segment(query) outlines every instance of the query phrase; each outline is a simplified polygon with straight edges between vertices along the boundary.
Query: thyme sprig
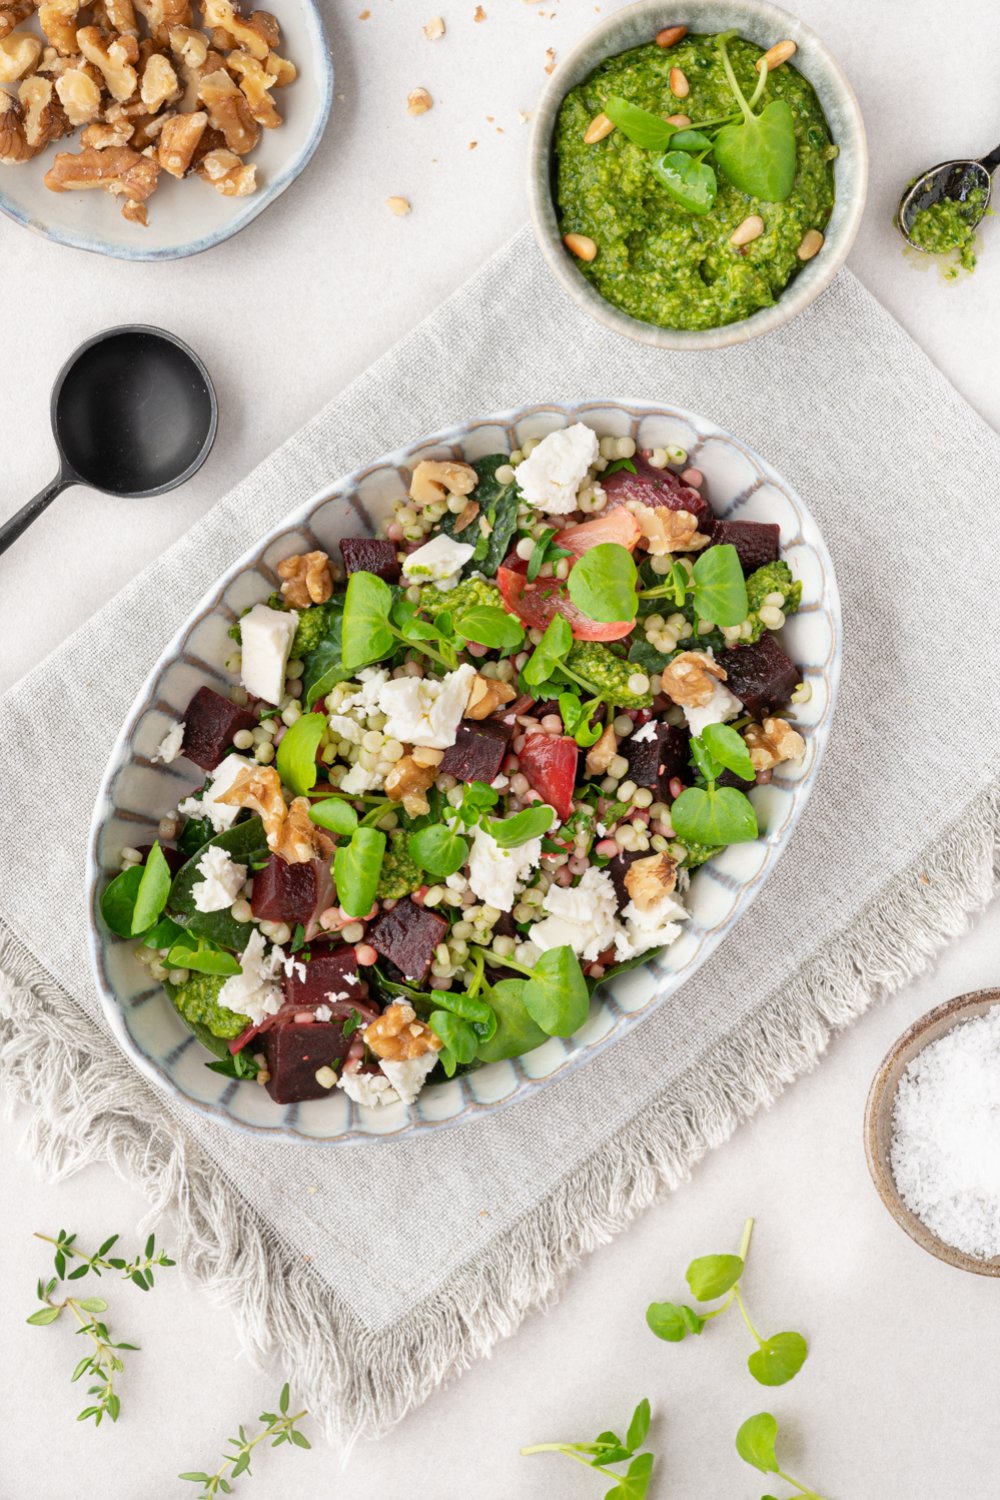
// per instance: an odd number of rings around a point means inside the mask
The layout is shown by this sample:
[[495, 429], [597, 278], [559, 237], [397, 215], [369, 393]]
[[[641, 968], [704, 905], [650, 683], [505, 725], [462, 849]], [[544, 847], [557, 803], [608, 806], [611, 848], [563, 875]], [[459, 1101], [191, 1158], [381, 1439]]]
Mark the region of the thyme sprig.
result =
[[281, 1391], [278, 1402], [279, 1412], [262, 1412], [258, 1419], [263, 1426], [255, 1436], [249, 1438], [242, 1423], [238, 1429], [238, 1435], [227, 1439], [227, 1443], [234, 1451], [224, 1454], [222, 1462], [214, 1474], [197, 1471], [183, 1472], [178, 1477], [182, 1480], [198, 1483], [203, 1488], [197, 1500], [212, 1500], [221, 1493], [227, 1495], [232, 1492], [232, 1481], [244, 1473], [251, 1474], [251, 1452], [262, 1442], [269, 1440], [272, 1448], [288, 1442], [300, 1448], [309, 1449], [312, 1445], [295, 1424], [308, 1415], [307, 1409], [289, 1415], [290, 1389], [287, 1381]]
[[[55, 1246], [54, 1263], [58, 1279], [77, 1280], [92, 1272], [99, 1277], [103, 1271], [115, 1271], [144, 1291], [154, 1286], [153, 1266], [172, 1267], [176, 1263], [163, 1251], [155, 1251], [155, 1234], [149, 1235], [142, 1253], [129, 1261], [122, 1257], [107, 1255], [121, 1237], [117, 1233], [107, 1238], [94, 1253], [90, 1254], [76, 1246], [77, 1235], [60, 1229], [55, 1237], [35, 1231], [35, 1237]], [[77, 1258], [82, 1263], [67, 1273], [67, 1261]]]
[[99, 1297], [81, 1299], [70, 1296], [61, 1301], [54, 1301], [52, 1295], [57, 1285], [57, 1279], [53, 1278], [46, 1283], [41, 1278], [37, 1284], [37, 1295], [42, 1304], [26, 1321], [32, 1325], [45, 1326], [58, 1320], [64, 1311], [69, 1310], [79, 1323], [76, 1333], [90, 1338], [94, 1350], [78, 1362], [70, 1378], [74, 1383], [88, 1373], [97, 1381], [88, 1388], [88, 1394], [97, 1399], [78, 1413], [77, 1421], [92, 1419], [98, 1427], [106, 1414], [115, 1423], [120, 1413], [121, 1401], [114, 1384], [115, 1376], [124, 1372], [124, 1362], [115, 1351], [124, 1350], [137, 1351], [139, 1346], [125, 1342], [112, 1340], [108, 1326], [95, 1315], [107, 1311], [108, 1303]]

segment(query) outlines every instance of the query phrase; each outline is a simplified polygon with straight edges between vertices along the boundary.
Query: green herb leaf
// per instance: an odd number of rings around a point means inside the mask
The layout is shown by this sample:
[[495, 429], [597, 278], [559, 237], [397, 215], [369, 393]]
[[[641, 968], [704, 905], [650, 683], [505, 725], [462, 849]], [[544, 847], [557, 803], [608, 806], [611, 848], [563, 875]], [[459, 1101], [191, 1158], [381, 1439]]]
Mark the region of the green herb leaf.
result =
[[450, 1010], [435, 1010], [429, 1015], [428, 1024], [431, 1030], [437, 1035], [459, 1064], [466, 1065], [475, 1060], [480, 1044], [479, 1039], [472, 1025]]
[[358, 826], [358, 814], [350, 803], [342, 797], [332, 797], [312, 804], [309, 810], [310, 819], [319, 826], [334, 833], [345, 836], [351, 835]]
[[316, 761], [316, 753], [327, 726], [326, 715], [316, 713], [303, 715], [287, 728], [277, 749], [276, 764], [279, 778], [297, 796], [305, 796], [316, 783], [318, 772]]
[[39, 1326], [50, 1324], [56, 1320], [60, 1315], [62, 1307], [57, 1306], [55, 1307], [44, 1307], [39, 1309], [26, 1319], [27, 1323]]
[[705, 548], [694, 564], [691, 582], [691, 590], [699, 618], [722, 627], [729, 627], [740, 624], [749, 614], [745, 580], [736, 548], [730, 544], [721, 544]]
[[765, 1412], [750, 1417], [741, 1426], [736, 1437], [737, 1452], [744, 1461], [764, 1473], [778, 1473], [779, 1469], [775, 1451], [778, 1424], [773, 1415]]
[[651, 1331], [660, 1339], [670, 1342], [682, 1342], [688, 1333], [700, 1334], [704, 1326], [704, 1319], [688, 1307], [667, 1302], [651, 1303], [646, 1311], [646, 1322]]
[[685, 842], [711, 846], [723, 846], [754, 840], [758, 835], [757, 819], [752, 805], [744, 794], [735, 788], [717, 788], [712, 784], [707, 788], [686, 788], [673, 803], [670, 812], [671, 823], [679, 839]]
[[350, 574], [345, 595], [343, 623], [343, 663], [349, 674], [390, 654], [395, 646], [395, 637], [389, 627], [388, 621], [393, 601], [392, 589], [382, 578], [363, 570]]
[[602, 477], [606, 478], [617, 472], [623, 471], [635, 474], [637, 473], [637, 468], [635, 464], [631, 459], [625, 458], [621, 458], [611, 462], [603, 472]]
[[204, 879], [197, 867], [207, 846], [218, 847], [229, 853], [234, 862], [250, 866], [269, 859], [271, 852], [267, 843], [261, 819], [254, 816], [216, 835], [184, 865], [174, 878], [168, 901], [169, 912], [187, 932], [203, 936], [219, 946], [241, 953], [246, 944], [248, 934], [245, 926], [236, 922], [228, 908], [209, 913], [198, 912], [192, 889]]
[[763, 1341], [759, 1349], [748, 1357], [748, 1367], [751, 1374], [760, 1384], [770, 1387], [783, 1385], [792, 1379], [802, 1367], [808, 1354], [808, 1349], [805, 1339], [795, 1331], [777, 1334]]
[[241, 972], [240, 965], [232, 954], [199, 935], [192, 935], [181, 929], [182, 936], [170, 947], [166, 962], [171, 968], [186, 969], [201, 973], [220, 975], [234, 975]]
[[205, 1064], [207, 1068], [222, 1075], [239, 1081], [255, 1079], [260, 1071], [259, 1065], [248, 1051], [243, 1051], [230, 1055], [227, 1048], [227, 1055], [216, 1060]]
[[469, 856], [468, 842], [443, 824], [431, 824], [410, 835], [407, 844], [409, 855], [421, 869], [438, 878], [445, 878], [459, 870]]
[[737, 731], [724, 724], [710, 724], [702, 732], [700, 738], [716, 761], [742, 779], [749, 782], [754, 781], [756, 773], [745, 743]]
[[519, 649], [524, 639], [524, 628], [516, 618], [500, 608], [488, 605], [472, 606], [460, 615], [455, 623], [455, 631], [459, 636], [492, 649], [510, 651]]
[[[353, 917], [366, 917], [373, 905], [386, 846], [386, 836], [382, 831], [359, 825], [349, 843], [339, 846], [335, 855], [333, 871], [338, 900], [344, 911]], [[363, 575], [353, 573], [352, 578]]]
[[548, 1035], [571, 1036], [584, 1024], [589, 1012], [590, 993], [577, 957], [570, 946], [560, 946], [544, 952], [537, 961], [523, 992], [523, 1002], [530, 1016]]
[[613, 95], [605, 102], [604, 113], [628, 139], [645, 150], [664, 150], [676, 132], [676, 127], [671, 125], [663, 118], [633, 104], [619, 96]]
[[[326, 605], [315, 607], [324, 611], [322, 619], [323, 630], [313, 647], [302, 655], [297, 638], [292, 650], [304, 661], [303, 682], [303, 702], [310, 707], [331, 692], [332, 687], [352, 676], [343, 663], [342, 633], [343, 629], [344, 595], [338, 593]], [[313, 611], [309, 611], [303, 620], [311, 618]], [[299, 633], [303, 630], [304, 621], [300, 622]]]
[[535, 805], [502, 820], [491, 821], [488, 826], [488, 831], [501, 848], [517, 848], [532, 839], [538, 838], [550, 828], [555, 818], [554, 810], [548, 805]]
[[136, 893], [135, 904], [132, 916], [132, 936], [140, 935], [153, 926], [166, 904], [171, 885], [171, 877], [168, 865], [157, 840], [146, 859]]
[[567, 584], [570, 597], [575, 605], [590, 618], [604, 624], [635, 619], [637, 607], [636, 587], [637, 573], [636, 567], [629, 550], [617, 542], [599, 544], [585, 553], [570, 571]]
[[618, 1485], [608, 1493], [606, 1500], [643, 1500], [647, 1494], [654, 1463], [654, 1455], [646, 1452], [632, 1460], [625, 1476], [619, 1480]]
[[793, 189], [796, 172], [796, 144], [794, 119], [786, 100], [776, 98], [759, 115], [746, 118], [742, 123], [726, 125], [719, 131], [714, 144], [714, 155], [719, 167], [732, 184], [742, 192], [767, 202], [778, 202], [787, 199]]
[[162, 917], [153, 927], [143, 935], [143, 945], [148, 948], [159, 950], [171, 947], [183, 933], [184, 929], [170, 917]]
[[739, 1256], [725, 1254], [700, 1257], [691, 1262], [686, 1273], [686, 1280], [693, 1295], [701, 1302], [712, 1301], [728, 1292], [738, 1281], [744, 1269], [744, 1262]]
[[522, 676], [526, 684], [536, 688], [546, 682], [573, 646], [572, 630], [565, 617], [557, 613], [551, 620], [538, 644], [522, 670]]
[[677, 131], [670, 141], [671, 151], [700, 152], [712, 150], [713, 140], [700, 130], [685, 128]]
[[103, 919], [112, 932], [121, 937], [132, 937], [132, 924], [136, 899], [143, 872], [141, 866], [135, 865], [119, 874], [111, 881], [102, 894], [100, 904]]
[[712, 167], [683, 151], [671, 151], [650, 161], [650, 169], [657, 180], [677, 203], [688, 212], [699, 216], [709, 213], [717, 197], [718, 187], [716, 175]]
[[634, 1453], [644, 1442], [648, 1434], [651, 1420], [651, 1408], [648, 1399], [643, 1398], [636, 1407], [630, 1422], [626, 1438], [626, 1445], [630, 1454]]
[[547, 1040], [547, 1034], [531, 1017], [524, 1003], [525, 980], [504, 979], [491, 986], [485, 997], [496, 1018], [496, 1030], [490, 1041], [479, 1044], [478, 1057], [481, 1062], [498, 1061], [523, 1055], [541, 1045]]

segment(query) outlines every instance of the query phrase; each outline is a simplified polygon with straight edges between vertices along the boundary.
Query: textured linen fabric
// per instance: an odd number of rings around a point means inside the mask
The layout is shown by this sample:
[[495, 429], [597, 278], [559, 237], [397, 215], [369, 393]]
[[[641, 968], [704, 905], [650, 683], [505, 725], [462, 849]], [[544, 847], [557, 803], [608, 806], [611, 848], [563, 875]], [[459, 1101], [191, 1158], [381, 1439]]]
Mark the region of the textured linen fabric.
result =
[[[271, 1349], [337, 1439], [383, 1430], [546, 1299], [579, 1256], [609, 1236], [820, 1054], [832, 1029], [920, 969], [994, 889], [1000, 757], [1000, 593], [991, 576], [1000, 548], [1000, 442], [849, 272], [788, 328], [748, 346], [695, 356], [648, 349], [603, 331], [556, 291], [526, 230], [435, 314], [336, 399], [1, 701], [0, 1038], [5, 1043], [5, 1085], [38, 1104], [38, 1146], [56, 1169], [105, 1153], [180, 1216], [187, 1267], [238, 1311], [248, 1344], [262, 1357]], [[832, 737], [810, 801], [775, 872], [738, 928], [680, 992], [591, 1059], [511, 1108], [399, 1142], [372, 1139], [334, 1148], [275, 1145], [232, 1132], [159, 1095], [126, 1063], [103, 1025], [87, 959], [83, 861], [91, 807], [112, 741], [151, 662], [204, 590], [250, 543], [331, 480], [407, 440], [522, 402], [611, 396], [677, 403], [702, 412], [762, 452], [794, 485], [817, 517], [835, 562], [844, 608], [844, 669]]]

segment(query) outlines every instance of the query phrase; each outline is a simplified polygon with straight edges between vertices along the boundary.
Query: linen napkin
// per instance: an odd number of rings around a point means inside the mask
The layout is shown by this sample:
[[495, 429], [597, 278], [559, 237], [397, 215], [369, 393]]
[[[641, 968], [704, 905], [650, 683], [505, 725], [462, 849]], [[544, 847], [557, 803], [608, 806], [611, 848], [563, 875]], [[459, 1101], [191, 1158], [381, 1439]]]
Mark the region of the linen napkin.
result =
[[[0, 1075], [4, 1092], [34, 1104], [33, 1144], [53, 1171], [106, 1157], [180, 1223], [180, 1260], [208, 1291], [231, 1305], [250, 1351], [278, 1362], [338, 1444], [383, 1432], [543, 1303], [581, 1256], [609, 1238], [822, 1053], [832, 1030], [919, 971], [989, 898], [997, 881], [1000, 593], [989, 575], [1000, 548], [1000, 442], [849, 272], [789, 327], [745, 347], [692, 356], [639, 347], [596, 326], [557, 291], [525, 230], [419, 328], [357, 380], [0, 702], [0, 846], [18, 855], [0, 860]], [[802, 494], [826, 534], [844, 598], [844, 673], [831, 742], [811, 800], [774, 875], [738, 928], [682, 990], [586, 1063], [511, 1108], [408, 1139], [311, 1148], [245, 1138], [158, 1094], [120, 1054], [102, 1020], [86, 957], [85, 841], [92, 804], [110, 745], [151, 662], [197, 599], [234, 557], [323, 485], [406, 440], [522, 402], [607, 396], [668, 401], [700, 410], [763, 452]], [[66, 723], [74, 724], [72, 763], [64, 755]]]

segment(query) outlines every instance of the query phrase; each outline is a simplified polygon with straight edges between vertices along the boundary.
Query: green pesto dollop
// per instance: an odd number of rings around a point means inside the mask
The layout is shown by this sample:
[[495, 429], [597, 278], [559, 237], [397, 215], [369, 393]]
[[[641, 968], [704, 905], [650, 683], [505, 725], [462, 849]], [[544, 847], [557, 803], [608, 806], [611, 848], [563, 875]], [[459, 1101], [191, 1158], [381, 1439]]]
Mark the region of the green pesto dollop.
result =
[[764, 565], [749, 575], [746, 584], [749, 609], [752, 614], [758, 611], [769, 593], [782, 593], [785, 600], [781, 606], [786, 615], [797, 611], [801, 604], [802, 582], [793, 578], [790, 567], [782, 558]]
[[[713, 37], [691, 34], [669, 50], [650, 43], [606, 60], [564, 99], [555, 133], [556, 197], [562, 232], [586, 235], [599, 246], [595, 260], [576, 264], [604, 298], [630, 315], [659, 326], [691, 330], [717, 327], [737, 321], [775, 303], [801, 265], [796, 252], [807, 229], [825, 229], [835, 196], [832, 160], [836, 153], [822, 109], [811, 85], [787, 62], [769, 75], [761, 104], [784, 99], [796, 123], [797, 171], [791, 196], [779, 203], [765, 202], [738, 190], [717, 170], [719, 192], [710, 213], [689, 214], [658, 183], [648, 166], [652, 157], [616, 130], [595, 145], [583, 144], [587, 127], [613, 94], [665, 118], [681, 111], [696, 124], [732, 115], [736, 108]], [[739, 38], [728, 45], [737, 79], [749, 98], [758, 79], [754, 64], [764, 50]], [[766, 229], [757, 239], [739, 249], [729, 244], [732, 231], [751, 214], [760, 214]], [[669, 73], [677, 66], [691, 85], [688, 97], [678, 101], [669, 90]]]
[[463, 611], [473, 606], [484, 605], [503, 608], [503, 602], [498, 586], [480, 577], [474, 576], [457, 585], [454, 589], [443, 591], [436, 588], [433, 584], [422, 587], [418, 609], [432, 618], [447, 610], [455, 619]]
[[222, 976], [203, 974], [193, 974], [186, 982], [171, 992], [171, 999], [175, 1007], [187, 1021], [204, 1026], [215, 1036], [227, 1040], [235, 1038], [251, 1024], [250, 1018], [235, 1012], [219, 1004], [218, 995], [225, 980]]
[[336, 613], [338, 605], [331, 601], [325, 604], [315, 605], [299, 613], [299, 622], [293, 642], [291, 653], [292, 659], [300, 659], [312, 652], [326, 636], [331, 620]]
[[567, 658], [567, 665], [573, 673], [592, 685], [595, 695], [600, 694], [605, 700], [623, 708], [643, 708], [652, 705], [653, 695], [649, 690], [640, 694], [629, 688], [629, 678], [644, 672], [643, 668], [614, 653], [607, 645], [597, 642], [575, 642]]
[[410, 856], [407, 849], [408, 834], [403, 830], [394, 830], [389, 835], [379, 877], [376, 895], [377, 900], [400, 900], [424, 883], [426, 876]]
[[916, 212], [908, 233], [911, 242], [927, 253], [946, 254], [957, 251], [956, 260], [951, 269], [951, 275], [957, 274], [957, 266], [971, 272], [977, 263], [974, 245], [976, 228], [981, 217], [986, 197], [985, 190], [978, 188], [972, 190], [964, 200], [941, 199]]

